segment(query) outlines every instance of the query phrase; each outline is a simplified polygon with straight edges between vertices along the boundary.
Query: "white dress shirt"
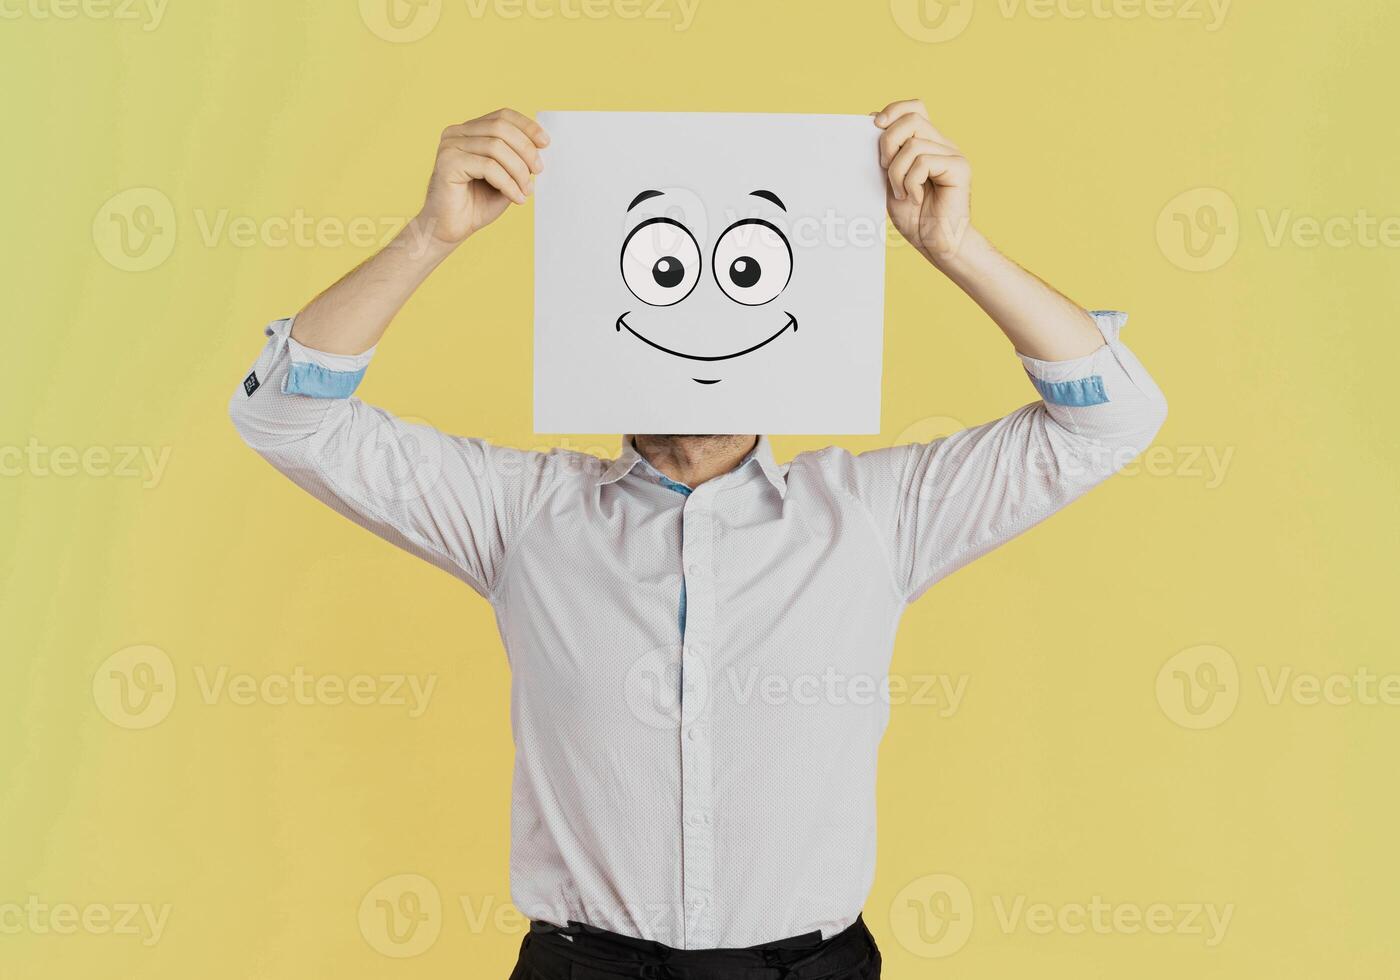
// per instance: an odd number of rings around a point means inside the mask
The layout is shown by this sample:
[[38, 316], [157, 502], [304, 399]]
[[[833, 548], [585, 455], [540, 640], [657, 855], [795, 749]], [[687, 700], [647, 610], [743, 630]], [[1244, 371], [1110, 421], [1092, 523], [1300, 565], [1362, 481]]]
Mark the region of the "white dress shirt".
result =
[[1136, 359], [1117, 339], [1125, 315], [1097, 313], [1106, 344], [1091, 355], [1064, 363], [1021, 358], [1041, 398], [1001, 419], [928, 444], [903, 445], [856, 455], [834, 447], [776, 464], [765, 437], [739, 467], [690, 491], [663, 478], [627, 443], [616, 461], [571, 452], [529, 453], [406, 423], [350, 396], [371, 355], [333, 357], [292, 341], [290, 319], [274, 322], [262, 354], [231, 400], [231, 414], [242, 437], [283, 474], [352, 520], [454, 575], [492, 603], [512, 670], [511, 715], [516, 748], [510, 861], [513, 901], [527, 917], [562, 925], [573, 921], [686, 949], [748, 946], [818, 930], [828, 937], [856, 920], [875, 870], [875, 760], [889, 713], [884, 681], [903, 607], [941, 578], [1038, 522], [1084, 493], [1147, 446], [1165, 417], [1165, 399]]

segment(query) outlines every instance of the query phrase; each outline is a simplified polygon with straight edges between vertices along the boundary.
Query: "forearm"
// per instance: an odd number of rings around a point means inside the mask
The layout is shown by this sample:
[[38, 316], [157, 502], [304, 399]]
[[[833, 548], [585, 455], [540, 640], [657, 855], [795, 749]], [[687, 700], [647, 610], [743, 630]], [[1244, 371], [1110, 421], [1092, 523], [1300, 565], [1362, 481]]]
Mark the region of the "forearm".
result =
[[1064, 361], [1088, 355], [1104, 344], [1104, 338], [1088, 312], [1053, 288], [1000, 253], [977, 231], [969, 229], [953, 250], [943, 255], [926, 252], [926, 257], [981, 307], [1006, 335], [1018, 353], [1045, 361]]
[[296, 317], [292, 331], [292, 338], [307, 347], [330, 354], [357, 355], [375, 346], [397, 313], [421, 284], [455, 247], [433, 236], [427, 219], [419, 216], [408, 223], [388, 245], [314, 298]]

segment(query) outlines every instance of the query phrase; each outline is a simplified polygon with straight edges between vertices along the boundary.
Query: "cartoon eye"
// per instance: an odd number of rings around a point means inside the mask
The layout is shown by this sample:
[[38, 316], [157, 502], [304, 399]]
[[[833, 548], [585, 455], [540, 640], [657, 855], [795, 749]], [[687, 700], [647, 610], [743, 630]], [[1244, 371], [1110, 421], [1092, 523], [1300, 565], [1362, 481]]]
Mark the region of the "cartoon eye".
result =
[[762, 219], [752, 218], [736, 222], [721, 235], [715, 246], [712, 260], [713, 272], [722, 291], [733, 300], [743, 305], [756, 306], [770, 302], [783, 291], [791, 277], [793, 265], [792, 251], [787, 239], [777, 227]]
[[657, 216], [640, 224], [625, 238], [621, 253], [621, 270], [624, 281], [631, 292], [644, 303], [654, 306], [668, 306], [676, 304], [689, 295], [698, 282], [701, 269], [701, 256], [698, 244], [687, 228], [672, 219]]

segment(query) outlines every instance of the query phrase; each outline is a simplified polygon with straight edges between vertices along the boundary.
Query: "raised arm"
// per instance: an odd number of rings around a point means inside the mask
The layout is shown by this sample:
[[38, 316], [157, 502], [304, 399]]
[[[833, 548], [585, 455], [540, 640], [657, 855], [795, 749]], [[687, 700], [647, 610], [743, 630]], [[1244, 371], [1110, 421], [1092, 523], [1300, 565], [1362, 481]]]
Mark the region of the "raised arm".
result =
[[911, 600], [938, 579], [1049, 516], [1128, 463], [1149, 444], [1165, 419], [1166, 403], [1159, 389], [1118, 337], [1127, 315], [1108, 311], [1090, 313], [996, 251], [972, 225], [970, 205], [971, 167], [961, 151], [933, 126], [921, 101], [900, 101], [876, 113], [882, 164], [888, 174], [887, 205], [893, 223], [902, 235], [988, 314], [1011, 342], [1040, 399], [996, 421], [932, 442], [867, 453], [850, 460], [849, 482], [852, 492], [866, 503], [887, 542], [897, 587]]
[[876, 114], [875, 124], [883, 130], [879, 143], [882, 167], [887, 168], [887, 207], [893, 223], [903, 236], [962, 289], [993, 319], [1020, 354], [1049, 361], [1063, 361], [1087, 355], [1105, 343], [1090, 314], [1036, 277], [1000, 254], [973, 226], [971, 216], [971, 166], [961, 150], [934, 127], [921, 100], [894, 102]]
[[443, 130], [423, 208], [389, 245], [317, 296], [297, 315], [291, 336], [304, 346], [334, 355], [358, 355], [374, 347], [405, 302], [437, 266], [471, 235], [500, 216], [511, 203], [524, 204], [542, 167], [539, 150], [549, 142], [544, 130], [527, 116], [508, 108]]
[[457, 575], [484, 595], [490, 595], [507, 547], [559, 469], [551, 457], [492, 446], [482, 440], [447, 436], [428, 426], [410, 424], [352, 397], [388, 324], [420, 284], [463, 241], [531, 193], [546, 135], [531, 119], [509, 109], [444, 130], [423, 209], [389, 245], [319, 295], [296, 317], [272, 322], [262, 354], [231, 397], [230, 413], [241, 437], [288, 478], [344, 515], [395, 544]]

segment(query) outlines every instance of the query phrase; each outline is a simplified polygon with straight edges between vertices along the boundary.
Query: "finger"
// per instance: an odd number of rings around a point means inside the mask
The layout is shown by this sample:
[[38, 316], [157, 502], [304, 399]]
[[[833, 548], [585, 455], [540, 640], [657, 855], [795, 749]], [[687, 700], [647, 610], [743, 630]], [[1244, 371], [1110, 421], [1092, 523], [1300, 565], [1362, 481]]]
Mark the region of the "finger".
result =
[[918, 157], [910, 168], [903, 182], [903, 190], [915, 203], [922, 204], [927, 191], [927, 185], [930, 180], [937, 185], [956, 186], [963, 180], [968, 171], [968, 161], [960, 156], [925, 154]]
[[876, 113], [875, 118], [876, 125], [883, 128], [899, 117], [911, 112], [922, 116], [927, 119], [929, 115], [922, 101], [916, 99], [896, 101], [891, 103]]
[[888, 165], [888, 178], [897, 198], [901, 198], [906, 176], [917, 158], [923, 154], [948, 155], [945, 147], [930, 140], [915, 138], [905, 142]]
[[444, 139], [466, 137], [491, 137], [509, 144], [532, 172], [539, 173], [542, 169], [542, 159], [537, 147], [527, 134], [511, 122], [498, 118], [485, 117], [477, 120], [472, 120], [459, 126], [449, 128], [444, 134]]
[[504, 168], [496, 161], [488, 157], [480, 157], [473, 155], [468, 155], [468, 159], [472, 161], [479, 161], [480, 171], [476, 176], [485, 181], [515, 203], [522, 205], [526, 203], [526, 196], [524, 192]]
[[501, 108], [491, 115], [501, 118], [515, 126], [527, 135], [537, 146], [542, 147], [547, 146], [550, 140], [546, 131], [535, 120], [524, 114], [509, 108]]
[[[893, 110], [882, 110], [881, 113], [872, 113], [876, 118], [876, 123], [881, 128], [888, 129], [898, 125], [903, 118], [910, 116], [924, 120], [928, 123], [926, 131], [921, 132], [920, 135], [946, 145], [956, 152], [961, 152], [956, 143], [938, 130], [928, 119], [926, 111], [910, 111], [898, 116], [894, 115], [881, 115], [887, 111], [893, 112]], [[893, 106], [906, 105], [911, 103], [894, 103]], [[918, 103], [921, 109], [923, 104]]]
[[464, 152], [489, 157], [497, 162], [507, 171], [523, 193], [528, 194], [533, 190], [533, 176], [530, 169], [513, 147], [504, 141], [495, 137], [481, 136], [454, 138], [444, 142]]
[[449, 146], [439, 153], [439, 171], [450, 177], [483, 180], [515, 203], [524, 204], [526, 200], [524, 193], [507, 171], [495, 160], [489, 157], [465, 152]]
[[902, 145], [912, 138], [919, 138], [935, 142], [933, 135], [934, 127], [926, 118], [911, 113], [903, 116], [887, 127], [881, 135], [879, 140], [880, 162], [882, 166], [888, 166], [890, 162], [897, 154]]

